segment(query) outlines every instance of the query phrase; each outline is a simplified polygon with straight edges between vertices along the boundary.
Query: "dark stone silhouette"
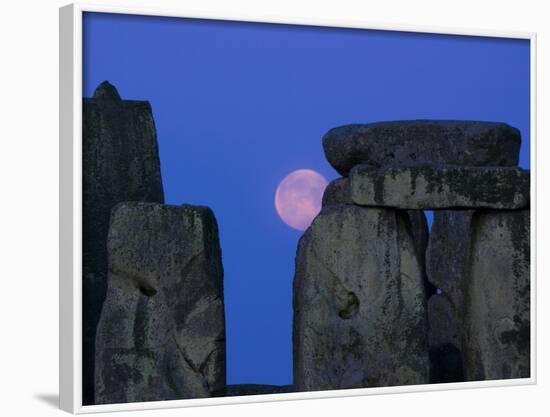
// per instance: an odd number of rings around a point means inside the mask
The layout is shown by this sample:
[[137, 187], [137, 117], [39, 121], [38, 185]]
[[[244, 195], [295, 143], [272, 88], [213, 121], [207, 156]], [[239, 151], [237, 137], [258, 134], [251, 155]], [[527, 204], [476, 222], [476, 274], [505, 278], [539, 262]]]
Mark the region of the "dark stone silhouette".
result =
[[[471, 221], [474, 211], [470, 210], [457, 211], [443, 210], [434, 212], [433, 222], [426, 255], [428, 280], [436, 287], [440, 289], [441, 294], [432, 295], [428, 302], [428, 314], [430, 326], [430, 332], [429, 336], [431, 357], [436, 358], [436, 362], [432, 362], [432, 375], [446, 375], [448, 379], [443, 381], [436, 379], [431, 382], [459, 382], [463, 380], [464, 373], [461, 360], [456, 360], [457, 354], [462, 359], [462, 334], [464, 310], [464, 293], [467, 280], [467, 273], [466, 268], [470, 252], [471, 230]], [[450, 356], [445, 360], [446, 353]]]
[[118, 203], [126, 201], [146, 201], [163, 203], [164, 199], [156, 134], [150, 103], [143, 101], [122, 100], [114, 86], [105, 81], [96, 89], [93, 98], [83, 100], [83, 404], [94, 404], [94, 345], [97, 326], [106, 292], [107, 261], [106, 252], [106, 243], [111, 209]]
[[453, 344], [446, 344], [442, 345], [439, 345], [429, 351], [431, 365], [430, 370], [430, 383], [443, 383], [463, 381], [464, 379], [462, 357], [461, 353]]
[[225, 330], [223, 291], [223, 273], [217, 223], [210, 208], [186, 205], [176, 206], [135, 202], [119, 204], [113, 209], [107, 245], [108, 251], [109, 269], [107, 294], [97, 331], [95, 376], [96, 380], [95, 399], [97, 404], [196, 398], [223, 395], [226, 381]]
[[405, 213], [389, 209], [364, 208], [352, 205], [336, 205], [324, 209], [301, 238], [298, 246], [293, 291], [294, 320], [293, 325], [294, 387], [298, 391], [417, 384], [428, 383], [429, 369], [426, 304], [422, 274], [414, 246], [408, 218]]
[[323, 148], [328, 161], [342, 176], [347, 176], [352, 167], [363, 164], [376, 168], [391, 166], [409, 166], [421, 164], [442, 164], [472, 166], [517, 166], [521, 141], [519, 130], [503, 123], [455, 121], [413, 120], [349, 125], [338, 127], [330, 130], [323, 138]]
[[407, 210], [402, 212], [407, 214], [408, 220], [407, 224], [410, 228], [410, 232], [412, 236], [415, 250], [422, 277], [424, 284], [426, 297], [429, 297], [433, 293], [434, 289], [428, 280], [426, 270], [426, 260], [425, 256], [429, 238], [429, 231], [428, 222], [424, 211], [418, 210]]

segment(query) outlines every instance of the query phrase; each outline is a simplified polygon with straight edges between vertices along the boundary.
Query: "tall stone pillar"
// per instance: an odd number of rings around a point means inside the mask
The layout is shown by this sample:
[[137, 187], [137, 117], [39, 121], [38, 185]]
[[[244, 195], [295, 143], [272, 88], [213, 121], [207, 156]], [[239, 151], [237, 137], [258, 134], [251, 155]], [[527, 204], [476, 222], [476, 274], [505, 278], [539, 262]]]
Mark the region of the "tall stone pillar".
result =
[[530, 378], [530, 209], [513, 211], [477, 211], [472, 219], [470, 254], [466, 268], [468, 283], [464, 296], [463, 342], [465, 379], [469, 381], [518, 378]]
[[85, 405], [94, 404], [94, 366], [96, 329], [105, 297], [107, 285], [107, 256], [106, 245], [111, 210], [116, 204], [126, 201], [145, 201], [162, 203], [164, 199], [155, 126], [150, 104], [145, 101], [122, 100], [114, 86], [104, 81], [96, 90], [92, 98], [83, 100], [83, 287], [83, 401]]
[[107, 294], [97, 332], [95, 374], [95, 399], [98, 404], [152, 401], [207, 397], [223, 395], [226, 381], [225, 329], [223, 290], [223, 273], [217, 223], [210, 208], [186, 205], [172, 206], [150, 203], [122, 203], [113, 210], [107, 245], [109, 268]]
[[301, 238], [298, 247], [293, 292], [294, 317], [293, 330], [294, 354], [294, 382], [296, 390], [301, 391], [415, 384], [427, 383], [429, 368], [427, 344], [427, 321], [423, 280], [406, 214], [390, 209], [365, 208], [352, 205], [338, 205], [325, 208]]

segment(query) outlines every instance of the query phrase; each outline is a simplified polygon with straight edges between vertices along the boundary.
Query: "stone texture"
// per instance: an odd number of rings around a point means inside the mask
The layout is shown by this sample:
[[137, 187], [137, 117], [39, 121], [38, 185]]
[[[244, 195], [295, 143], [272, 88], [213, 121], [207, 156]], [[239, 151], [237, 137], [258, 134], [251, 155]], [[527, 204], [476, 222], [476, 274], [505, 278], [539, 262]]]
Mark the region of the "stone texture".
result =
[[430, 381], [435, 383], [444, 382], [456, 382], [463, 381], [464, 375], [462, 360], [462, 339], [464, 294], [466, 282], [466, 267], [470, 249], [472, 210], [452, 211], [435, 211], [426, 254], [426, 267], [428, 280], [436, 287], [440, 289], [441, 294], [432, 295], [428, 302], [429, 339], [430, 343], [431, 373]]
[[428, 301], [429, 341], [430, 365], [430, 383], [460, 382], [464, 380], [464, 373], [462, 357], [462, 345], [461, 340], [462, 320], [458, 311], [463, 312], [461, 308], [454, 305], [448, 296], [441, 294], [433, 294]]
[[155, 127], [149, 102], [122, 100], [114, 87], [105, 81], [96, 90], [92, 99], [83, 99], [83, 401], [85, 405], [94, 403], [94, 344], [98, 320], [105, 297], [107, 269], [106, 244], [111, 209], [118, 203], [126, 201], [141, 201], [160, 202], [164, 200]]
[[134, 202], [117, 205], [113, 210], [107, 245], [109, 265], [108, 290], [97, 331], [95, 375], [96, 381], [95, 399], [98, 404], [165, 400], [223, 395], [225, 387], [225, 326], [223, 296], [223, 275], [217, 225], [212, 211], [206, 207], [188, 206], [168, 206], [159, 204]]
[[356, 204], [371, 206], [383, 206], [404, 209], [433, 209], [468, 208], [517, 209], [526, 207], [529, 203], [529, 190], [530, 172], [514, 167], [473, 167], [451, 166], [422, 166], [378, 169], [373, 169], [363, 164], [353, 168], [350, 174], [350, 184], [352, 201]]
[[238, 396], [257, 395], [268, 394], [287, 393], [294, 392], [294, 389], [292, 385], [276, 385], [254, 384], [233, 384], [231, 385], [226, 385], [225, 396]]
[[326, 207], [334, 205], [343, 204], [352, 204], [351, 198], [351, 194], [349, 178], [337, 178], [329, 183], [325, 189], [323, 196], [322, 203], [322, 207]]
[[410, 225], [410, 230], [413, 240], [415, 251], [426, 291], [426, 295], [431, 294], [433, 289], [427, 278], [426, 267], [426, 254], [429, 238], [429, 229], [427, 219], [425, 213], [420, 210], [408, 210], [402, 212], [405, 213], [409, 220], [407, 224]]
[[519, 130], [503, 123], [462, 121], [420, 120], [411, 121], [402, 121], [347, 125], [331, 129], [323, 138], [323, 146], [327, 161], [343, 176], [347, 176], [353, 166], [363, 164], [376, 168], [389, 166], [412, 165], [428, 163], [473, 166], [517, 166], [521, 139]]
[[298, 246], [293, 291], [294, 320], [293, 325], [294, 369], [294, 386], [297, 391], [417, 384], [428, 383], [428, 367], [426, 301], [420, 268], [414, 248], [407, 217], [398, 211], [386, 209], [369, 209], [351, 205], [338, 205], [324, 209], [301, 238]]
[[500, 211], [479, 211], [474, 215], [472, 223], [471, 255], [468, 263], [468, 284], [465, 296], [465, 305], [463, 349], [465, 375], [467, 380], [484, 380], [518, 378], [528, 378], [530, 374], [530, 214], [528, 210], [510, 212]]
[[[408, 210], [404, 212], [409, 218], [413, 240], [418, 260], [424, 279], [427, 291], [431, 292], [431, 286], [427, 280], [425, 272], [425, 257], [429, 234], [429, 229], [425, 213], [420, 210]], [[322, 204], [323, 208], [344, 204], [353, 204], [351, 200], [350, 180], [346, 177], [338, 178], [330, 182], [326, 188], [323, 197]]]

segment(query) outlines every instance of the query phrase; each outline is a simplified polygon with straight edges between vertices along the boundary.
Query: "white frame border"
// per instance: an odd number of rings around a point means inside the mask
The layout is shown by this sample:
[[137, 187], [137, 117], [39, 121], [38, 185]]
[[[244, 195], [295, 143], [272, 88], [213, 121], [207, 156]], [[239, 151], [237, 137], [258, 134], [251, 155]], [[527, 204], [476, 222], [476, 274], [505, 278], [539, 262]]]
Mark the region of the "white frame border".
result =
[[[286, 16], [212, 13], [208, 12], [201, 13], [194, 10], [169, 10], [151, 7], [133, 8], [81, 3], [61, 7], [59, 12], [60, 34], [59, 43], [60, 145], [59, 149], [60, 163], [60, 212], [59, 307], [60, 347], [59, 365], [60, 408], [74, 414], [157, 409], [306, 399], [332, 398], [382, 394], [420, 392], [489, 387], [531, 385], [537, 382], [536, 306], [537, 280], [536, 246], [537, 234], [537, 175], [538, 167], [536, 158], [537, 138], [536, 124], [537, 108], [536, 33], [495, 31], [444, 27], [388, 24], [355, 20], [315, 19]], [[530, 83], [531, 209], [531, 378], [519, 379], [357, 389], [215, 398], [82, 406], [82, 191], [82, 18], [84, 12], [110, 13], [221, 20], [302, 25], [455, 35], [524, 39], [530, 41]]]

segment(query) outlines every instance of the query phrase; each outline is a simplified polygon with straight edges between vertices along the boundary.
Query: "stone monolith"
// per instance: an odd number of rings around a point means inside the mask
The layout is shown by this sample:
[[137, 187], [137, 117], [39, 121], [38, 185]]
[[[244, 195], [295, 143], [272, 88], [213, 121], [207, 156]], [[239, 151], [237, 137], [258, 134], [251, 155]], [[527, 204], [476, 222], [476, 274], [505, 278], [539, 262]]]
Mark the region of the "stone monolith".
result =
[[113, 208], [107, 246], [109, 271], [107, 295], [99, 322], [96, 341], [95, 386], [95, 399], [98, 404], [181, 399], [223, 395], [226, 381], [225, 328], [223, 290], [223, 274], [217, 224], [213, 213], [209, 208], [189, 205], [172, 206], [150, 203], [123, 203]]
[[463, 323], [464, 287], [467, 281], [466, 276], [466, 266], [470, 250], [472, 210], [444, 210], [434, 211], [433, 221], [426, 253], [426, 267], [428, 279], [433, 286], [439, 289], [438, 293], [431, 296], [428, 302], [429, 334], [431, 366], [431, 382], [458, 382], [463, 381], [464, 377], [462, 358], [462, 344], [461, 335]]
[[466, 288], [464, 300], [463, 348], [465, 378], [470, 381], [477, 380], [528, 378], [530, 373], [530, 210], [519, 211], [477, 211], [472, 219], [472, 236], [470, 253], [467, 269], [468, 284]]
[[[424, 279], [425, 285], [427, 290], [432, 289], [428, 281], [425, 272], [425, 255], [428, 242], [429, 232], [428, 224], [426, 216], [424, 212], [420, 210], [407, 210], [402, 212], [408, 216], [415, 248]], [[323, 208], [343, 204], [353, 204], [351, 197], [350, 179], [347, 177], [342, 177], [334, 180], [329, 183], [324, 192], [322, 202]]]
[[429, 370], [427, 331], [426, 302], [421, 270], [415, 250], [407, 216], [397, 210], [368, 208], [351, 205], [325, 207], [299, 241], [293, 290], [294, 321], [293, 326], [294, 370], [294, 388], [299, 391], [415, 384], [427, 383]]
[[94, 344], [97, 326], [106, 291], [107, 264], [106, 245], [111, 209], [118, 203], [126, 201], [135, 201], [164, 202], [156, 132], [150, 104], [146, 101], [122, 100], [114, 86], [105, 81], [97, 87], [93, 97], [83, 100], [83, 256], [83, 401], [85, 405], [94, 404]]

